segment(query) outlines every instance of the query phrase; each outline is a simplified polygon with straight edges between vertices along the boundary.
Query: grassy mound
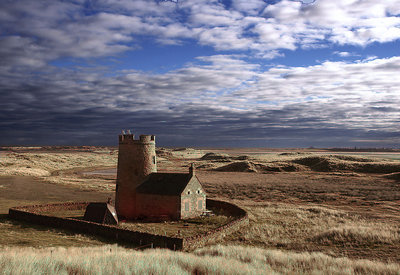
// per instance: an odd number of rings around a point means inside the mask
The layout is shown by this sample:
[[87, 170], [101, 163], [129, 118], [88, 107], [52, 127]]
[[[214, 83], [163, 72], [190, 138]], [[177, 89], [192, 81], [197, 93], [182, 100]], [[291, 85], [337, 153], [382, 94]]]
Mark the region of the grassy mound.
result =
[[395, 172], [397, 173], [391, 173], [383, 176], [386, 178], [391, 179], [398, 181], [400, 181], [400, 172]]
[[357, 166], [355, 170], [356, 172], [371, 173], [377, 173], [381, 174], [392, 173], [400, 172], [400, 163], [383, 162], [381, 163], [369, 163], [362, 165]]
[[230, 160], [230, 156], [226, 154], [222, 154], [210, 152], [211, 153], [207, 153], [199, 159], [204, 160], [218, 161], [225, 160]]
[[310, 156], [308, 157], [304, 157], [293, 160], [292, 162], [295, 163], [310, 167], [312, 170], [319, 171], [328, 172], [326, 171], [344, 170], [348, 170], [346, 166], [342, 165], [341, 169], [337, 169], [340, 168], [334, 165], [337, 164], [331, 157], [327, 156]]
[[242, 156], [232, 157], [232, 159], [239, 160], [248, 160], [251, 158], [247, 155], [240, 155]]
[[167, 158], [167, 159], [171, 157], [172, 157], [172, 155], [171, 151], [165, 148], [158, 148], [157, 147], [156, 152], [157, 157]]
[[371, 158], [367, 158], [355, 156], [339, 155], [335, 155], [331, 157], [333, 157], [337, 159], [347, 161], [364, 162], [375, 162], [376, 160]]
[[272, 172], [288, 172], [301, 171], [305, 170], [304, 166], [297, 164], [285, 162], [258, 163], [246, 160], [245, 161], [235, 162], [213, 169], [214, 171], [229, 172], [257, 172], [261, 173]]
[[128, 250], [117, 246], [103, 246], [101, 247], [71, 248], [22, 249], [12, 248], [5, 248], [0, 253], [0, 273], [5, 274], [278, 274], [284, 273], [317, 274], [397, 274], [400, 269], [400, 265], [364, 260], [353, 260], [346, 258], [334, 258], [321, 253], [296, 253], [236, 246], [216, 246], [203, 248], [191, 253], [175, 252], [161, 249], [141, 251]]
[[289, 172], [302, 171], [306, 170], [303, 166], [298, 164], [287, 162], [270, 162], [272, 163], [267, 163], [263, 164], [257, 163], [254, 164], [259, 172]]
[[241, 162], [237, 162], [231, 163], [227, 165], [214, 169], [215, 171], [230, 172], [257, 172], [257, 170], [254, 164], [248, 161], [243, 161]]
[[400, 162], [380, 161], [372, 159], [362, 158], [349, 156], [329, 155], [326, 156], [312, 156], [299, 158], [292, 160], [292, 162], [306, 166], [310, 168], [315, 171], [324, 172], [344, 171], [348, 171], [368, 173], [389, 173], [400, 172]]
[[280, 153], [279, 156], [295, 156], [304, 155], [308, 155], [311, 153], [305, 152], [283, 152], [285, 153]]

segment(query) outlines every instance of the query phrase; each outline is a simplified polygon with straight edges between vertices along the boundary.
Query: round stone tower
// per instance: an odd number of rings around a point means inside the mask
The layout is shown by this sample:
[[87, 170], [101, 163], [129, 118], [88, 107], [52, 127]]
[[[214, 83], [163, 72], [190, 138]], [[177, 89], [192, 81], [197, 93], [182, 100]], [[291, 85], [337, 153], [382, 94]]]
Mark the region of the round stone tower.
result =
[[136, 217], [135, 213], [136, 187], [142, 183], [145, 177], [152, 173], [157, 172], [155, 146], [155, 135], [141, 135], [137, 141], [133, 134], [125, 134], [125, 133], [119, 136], [119, 146], [118, 159], [117, 178], [115, 203], [117, 214], [122, 218], [129, 219], [133, 219]]

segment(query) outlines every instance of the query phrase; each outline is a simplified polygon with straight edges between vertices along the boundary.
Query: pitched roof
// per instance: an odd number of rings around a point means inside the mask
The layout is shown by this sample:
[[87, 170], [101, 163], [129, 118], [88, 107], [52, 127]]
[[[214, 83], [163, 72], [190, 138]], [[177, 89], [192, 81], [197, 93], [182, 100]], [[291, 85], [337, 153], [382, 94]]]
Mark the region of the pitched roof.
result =
[[137, 193], [157, 194], [162, 195], [180, 195], [185, 188], [189, 182], [191, 178], [191, 174], [177, 173], [152, 173], [145, 179], [143, 183], [139, 185], [136, 189]]
[[115, 208], [111, 205], [107, 203], [99, 202], [91, 202], [87, 207], [85, 211], [84, 218], [84, 220], [105, 224], [118, 224], [118, 219]]

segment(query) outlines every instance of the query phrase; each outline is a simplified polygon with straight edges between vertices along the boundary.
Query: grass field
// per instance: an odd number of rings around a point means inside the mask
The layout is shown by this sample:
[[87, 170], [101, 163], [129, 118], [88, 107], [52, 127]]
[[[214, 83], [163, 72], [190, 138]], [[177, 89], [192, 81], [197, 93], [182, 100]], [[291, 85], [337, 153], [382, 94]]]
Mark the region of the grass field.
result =
[[[119, 221], [117, 227], [134, 231], [145, 232], [153, 234], [174, 237], [186, 237], [195, 236], [199, 234], [204, 234], [209, 231], [224, 225], [233, 220], [233, 218], [229, 216], [221, 214], [217, 214], [210, 216], [199, 217], [176, 221], [151, 222], [149, 221]], [[85, 209], [81, 209], [79, 210], [47, 211], [40, 212], [44, 215], [67, 218], [84, 219]]]
[[23, 249], [17, 248], [6, 248], [0, 252], [0, 273], [5, 274], [291, 274], [295, 273], [300, 274], [398, 274], [400, 265], [393, 263], [389, 264], [365, 260], [353, 260], [345, 258], [335, 258], [319, 253], [303, 253], [283, 252], [279, 250], [237, 246], [214, 246], [196, 250], [192, 253], [175, 252], [166, 250], [155, 250], [137, 251], [124, 249], [116, 246], [103, 246], [95, 248], [51, 248], [41, 249], [27, 248]]
[[[17, 273], [19, 266], [31, 271], [56, 270], [72, 273], [90, 274], [100, 272], [108, 273], [108, 267], [119, 273], [140, 272], [164, 272], [169, 264], [171, 274], [175, 270], [180, 273], [228, 273], [233, 270], [245, 273], [294, 273], [361, 274], [365, 273], [384, 274], [399, 274], [400, 252], [400, 164], [396, 156], [362, 155], [318, 153], [305, 151], [261, 152], [246, 154], [242, 151], [221, 150], [207, 159], [200, 158], [207, 151], [163, 149], [158, 162], [159, 171], [186, 171], [192, 161], [198, 168], [197, 174], [209, 197], [219, 198], [231, 201], [249, 211], [250, 223], [248, 227], [226, 237], [223, 242], [226, 246], [207, 247], [190, 253], [179, 253], [159, 250], [139, 252], [110, 245], [103, 239], [8, 220], [6, 214], [9, 207], [19, 205], [66, 201], [104, 201], [113, 194], [115, 186], [115, 175], [83, 172], [116, 167], [117, 152], [103, 148], [97, 151], [71, 152], [30, 150], [2, 153], [0, 167], [0, 230], [0, 245], [2, 249], [0, 257], [0, 273]], [[73, 253], [58, 246], [99, 246], [96, 248], [71, 248]], [[136, 264], [120, 265], [115, 259], [116, 255]], [[79, 250], [88, 251], [85, 257], [68, 258], [64, 254], [79, 255]], [[108, 266], [95, 266], [99, 261], [110, 261]], [[39, 250], [19, 247], [50, 247]], [[20, 261], [25, 258], [30, 260], [23, 266]], [[228, 169], [223, 168], [233, 163], [240, 163]], [[160, 255], [168, 255], [168, 260], [162, 260]], [[49, 260], [48, 253], [56, 260]]]

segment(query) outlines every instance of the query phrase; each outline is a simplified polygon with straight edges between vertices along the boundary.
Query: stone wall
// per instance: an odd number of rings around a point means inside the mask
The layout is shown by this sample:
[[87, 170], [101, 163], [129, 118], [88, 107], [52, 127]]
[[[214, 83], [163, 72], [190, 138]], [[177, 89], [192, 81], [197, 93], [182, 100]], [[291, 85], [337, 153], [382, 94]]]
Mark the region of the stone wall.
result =
[[231, 216], [235, 218], [234, 220], [226, 224], [215, 229], [209, 231], [205, 234], [197, 235], [192, 237], [188, 237], [183, 239], [183, 249], [187, 251], [194, 250], [194, 249], [205, 245], [210, 243], [214, 243], [222, 239], [226, 236], [240, 229], [240, 228], [248, 225], [249, 221], [247, 212], [243, 209], [233, 204], [228, 202], [210, 199], [207, 199], [206, 203], [208, 208], [221, 209], [226, 214]]
[[15, 207], [9, 209], [9, 217], [16, 220], [26, 221], [26, 222], [75, 231], [88, 234], [104, 237], [117, 242], [127, 243], [133, 246], [142, 246], [168, 248], [174, 250], [183, 250], [188, 251], [219, 240], [231, 233], [248, 224], [248, 216], [246, 211], [235, 205], [227, 202], [209, 199], [207, 199], [207, 206], [216, 209], [220, 209], [236, 219], [220, 227], [203, 234], [191, 237], [183, 238], [177, 238], [129, 230], [110, 225], [105, 225], [86, 221], [72, 218], [65, 218], [46, 215], [45, 212], [52, 212], [64, 210], [74, 210], [85, 209], [89, 202], [75, 202], [55, 204], [38, 205]]
[[70, 203], [56, 204], [38, 205], [9, 208], [9, 217], [13, 219], [46, 226], [60, 228], [88, 234], [100, 236], [118, 242], [129, 244], [133, 246], [142, 246], [146, 245], [154, 247], [167, 248], [175, 250], [183, 250], [183, 242], [182, 238], [176, 238], [135, 231], [119, 228], [115, 226], [102, 224], [81, 220], [70, 218], [66, 218], [50, 216], [42, 213], [68, 209], [73, 210], [83, 209], [88, 205], [87, 201], [83, 203]]
[[[196, 175], [192, 175], [191, 179], [185, 188], [182, 192], [181, 198], [180, 207], [181, 218], [184, 219], [196, 217], [200, 216], [205, 209], [206, 205], [206, 195], [203, 188], [202, 188], [201, 184]], [[198, 202], [200, 199], [202, 202], [202, 209], [198, 209]], [[186, 203], [188, 203], [189, 209], [190, 210], [186, 211], [185, 206]], [[190, 170], [193, 171], [193, 169]]]

